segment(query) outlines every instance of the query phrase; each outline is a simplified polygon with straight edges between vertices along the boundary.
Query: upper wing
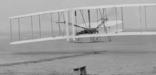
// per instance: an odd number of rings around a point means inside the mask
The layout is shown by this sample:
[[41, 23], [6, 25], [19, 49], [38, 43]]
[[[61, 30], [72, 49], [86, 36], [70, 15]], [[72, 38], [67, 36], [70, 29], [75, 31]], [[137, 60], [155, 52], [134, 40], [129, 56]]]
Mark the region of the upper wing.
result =
[[150, 6], [155, 6], [156, 4], [156, 3], [135, 3], [131, 4], [120, 4], [108, 5], [94, 6], [86, 7], [74, 8], [77, 10], [81, 10], [85, 9], [85, 10], [89, 9], [93, 9], [106, 8], [114, 8], [127, 7], [137, 7]]
[[123, 4], [109, 5], [104, 5], [98, 6], [84, 7], [77, 8], [67, 9], [56, 10], [48, 11], [40, 12], [34, 13], [23, 15], [17, 16], [9, 17], [10, 19], [19, 18], [26, 17], [39, 15], [53, 13], [62, 12], [72, 10], [83, 10], [84, 9], [85, 10], [90, 9], [94, 9], [107, 8], [114, 8], [127, 7], [132, 7], [145, 6], [155, 6], [156, 4], [156, 3], [137, 3], [135, 4]]

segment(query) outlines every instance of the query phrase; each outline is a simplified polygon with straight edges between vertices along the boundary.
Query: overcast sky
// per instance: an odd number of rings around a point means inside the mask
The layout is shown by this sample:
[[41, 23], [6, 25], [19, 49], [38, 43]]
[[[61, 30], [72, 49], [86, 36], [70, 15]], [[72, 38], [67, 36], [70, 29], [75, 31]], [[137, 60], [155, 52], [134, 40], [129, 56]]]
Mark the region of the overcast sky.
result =
[[67, 8], [81, 7], [88, 6], [104, 5], [107, 4], [113, 4], [130, 3], [144, 3], [148, 2], [149, 3], [156, 2], [156, 0], [0, 0], [0, 10], [1, 8], [0, 17], [0, 32], [8, 32], [9, 30], [9, 24], [8, 20], [9, 21], [8, 17], [13, 16], [24, 14], [36, 12], [50, 10], [60, 9]]

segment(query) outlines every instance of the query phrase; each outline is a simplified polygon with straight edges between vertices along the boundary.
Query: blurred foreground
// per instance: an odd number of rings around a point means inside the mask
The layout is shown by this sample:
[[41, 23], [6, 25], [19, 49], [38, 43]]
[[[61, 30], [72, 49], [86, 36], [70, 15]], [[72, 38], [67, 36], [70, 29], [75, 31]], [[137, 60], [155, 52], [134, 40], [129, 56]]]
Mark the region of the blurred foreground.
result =
[[82, 66], [87, 66], [87, 71], [89, 74], [106, 75], [155, 75], [156, 73], [156, 45], [155, 47], [156, 41], [156, 36], [138, 36], [116, 37], [112, 37], [112, 42], [104, 41], [105, 42], [87, 43], [73, 43], [67, 42], [63, 40], [55, 41], [50, 41], [34, 43], [17, 45], [9, 45], [9, 42], [7, 36], [6, 36], [2, 38], [1, 37], [0, 42], [0, 73], [2, 75], [68, 75], [73, 74], [73, 68], [79, 67]]

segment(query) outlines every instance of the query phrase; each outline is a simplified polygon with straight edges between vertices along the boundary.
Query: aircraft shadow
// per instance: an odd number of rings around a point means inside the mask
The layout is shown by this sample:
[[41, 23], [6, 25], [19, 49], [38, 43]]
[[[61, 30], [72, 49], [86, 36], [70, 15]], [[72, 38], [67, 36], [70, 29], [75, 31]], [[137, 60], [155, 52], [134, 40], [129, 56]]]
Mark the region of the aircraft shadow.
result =
[[106, 50], [102, 51], [45, 51], [31, 52], [21, 52], [11, 53], [14, 55], [57, 55], [70, 54], [99, 54], [107, 51], [104, 51]]
[[102, 50], [98, 51], [94, 50], [89, 50], [91, 51], [43, 51], [29, 52], [21, 52], [11, 53], [14, 55], [56, 55], [71, 54], [105, 54], [103, 53], [108, 54], [141, 54], [152, 53], [156, 53], [156, 51], [148, 51], [134, 50], [136, 51], [132, 50], [134, 51], [128, 50]]
[[71, 54], [69, 55], [63, 56], [50, 58], [44, 59], [35, 60], [29, 61], [18, 62], [12, 63], [0, 64], [0, 68], [2, 66], [11, 66], [18, 65], [27, 64], [38, 63], [51, 61], [58, 60], [62, 59], [71, 58], [77, 57], [90, 55], [97, 54], [143, 54], [152, 53], [156, 53], [156, 51], [110, 51], [104, 50], [102, 51], [86, 51], [72, 52], [25, 52], [21, 53], [23, 52], [19, 53], [13, 53], [16, 55], [36, 55], [40, 54], [38, 55], [45, 54], [52, 54], [50, 55], [57, 54], [61, 54], [59, 55], [64, 54]]
[[[29, 61], [18, 62], [12, 63], [0, 64], [0, 67], [7, 66], [21, 65], [26, 64], [38, 63], [51, 61], [63, 59], [68, 58], [72, 58], [82, 56], [86, 56], [92, 54], [99, 54], [96, 52], [88, 52], [84, 53], [80, 54], [82, 53], [78, 54], [77, 54], [65, 56], [56, 57], [44, 59], [35, 60]], [[55, 53], [55, 52], [54, 51], [54, 53]], [[56, 51], [56, 53], [57, 53], [57, 52]], [[48, 52], [48, 54], [49, 54], [49, 53]], [[59, 52], [59, 54], [60, 54], [60, 53]]]

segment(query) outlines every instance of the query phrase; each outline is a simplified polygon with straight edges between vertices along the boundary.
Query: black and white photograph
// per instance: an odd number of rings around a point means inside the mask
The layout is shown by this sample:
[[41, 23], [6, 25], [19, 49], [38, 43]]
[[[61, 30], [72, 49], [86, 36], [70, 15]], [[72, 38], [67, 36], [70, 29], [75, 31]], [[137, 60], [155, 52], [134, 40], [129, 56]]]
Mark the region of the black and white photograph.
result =
[[0, 7], [1, 11], [0, 16], [0, 75], [156, 75], [156, 0], [0, 0]]

